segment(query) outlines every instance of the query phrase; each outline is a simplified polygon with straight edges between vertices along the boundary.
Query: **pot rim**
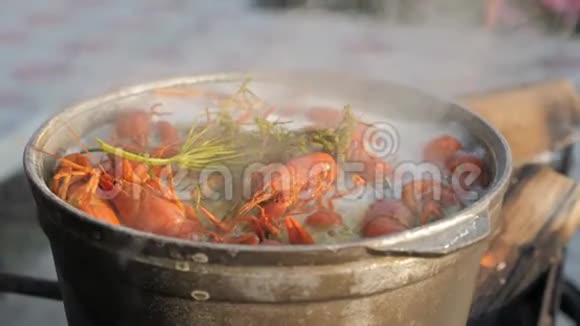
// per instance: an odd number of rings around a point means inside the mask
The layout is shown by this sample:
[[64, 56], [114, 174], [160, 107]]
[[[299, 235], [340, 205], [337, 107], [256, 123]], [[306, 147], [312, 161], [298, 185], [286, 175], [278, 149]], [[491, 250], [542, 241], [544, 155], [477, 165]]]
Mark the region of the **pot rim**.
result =
[[270, 71], [249, 73], [237, 72], [196, 75], [177, 77], [125, 87], [120, 90], [86, 100], [68, 107], [46, 120], [34, 133], [26, 145], [23, 155], [23, 162], [25, 173], [32, 187], [36, 188], [43, 197], [68, 213], [75, 216], [84, 222], [111, 232], [119, 232], [125, 235], [159, 243], [171, 243], [183, 247], [241, 253], [266, 253], [270, 252], [293, 253], [311, 253], [319, 251], [335, 251], [352, 248], [360, 247], [368, 249], [385, 248], [415, 239], [421, 239], [426, 233], [454, 227], [463, 220], [475, 217], [488, 210], [491, 199], [504, 191], [507, 187], [512, 169], [512, 160], [511, 153], [508, 143], [499, 131], [480, 116], [453, 101], [445, 100], [410, 86], [386, 80], [349, 78], [354, 81], [390, 84], [405, 88], [410, 91], [419, 95], [427, 96], [434, 100], [458, 107], [492, 131], [504, 154], [505, 162], [502, 169], [497, 170], [493, 183], [482, 197], [473, 204], [454, 215], [426, 225], [410, 229], [399, 233], [373, 238], [366, 238], [334, 244], [255, 246], [198, 242], [164, 236], [137, 230], [123, 225], [113, 225], [96, 219], [58, 198], [48, 187], [36, 165], [36, 158], [39, 154], [36, 145], [45, 133], [50, 133], [50, 126], [61, 115], [93, 110], [101, 103], [132, 95], [143, 93], [157, 88], [220, 82], [230, 82], [243, 80], [249, 76], [253, 79], [260, 80], [265, 80], [282, 76], [305, 77], [309, 76], [343, 78], [354, 77], [350, 75], [324, 72], [274, 72]]

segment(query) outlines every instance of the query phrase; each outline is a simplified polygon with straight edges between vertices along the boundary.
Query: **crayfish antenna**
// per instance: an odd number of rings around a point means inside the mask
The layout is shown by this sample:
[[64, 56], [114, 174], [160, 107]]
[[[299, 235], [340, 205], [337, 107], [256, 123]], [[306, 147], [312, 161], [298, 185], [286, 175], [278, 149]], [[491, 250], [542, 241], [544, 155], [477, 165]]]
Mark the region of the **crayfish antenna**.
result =
[[199, 208], [208, 218], [211, 222], [223, 232], [228, 232], [228, 228], [216, 217], [208, 210], [204, 207], [201, 205], [200, 204]]
[[238, 217], [233, 219], [232, 221], [235, 226], [238, 223], [247, 223], [253, 229], [255, 233], [260, 239], [264, 239], [266, 234], [265, 233], [264, 228], [258, 218], [251, 216], [253, 217]]
[[273, 197], [270, 193], [263, 191], [259, 191], [261, 192], [256, 193], [251, 200], [244, 204], [240, 209], [238, 213], [239, 216], [242, 216], [246, 214], [256, 207], [260, 204]]
[[80, 135], [77, 133], [67, 124], [66, 128], [69, 133], [70, 134], [78, 141], [79, 145], [87, 155], [92, 164], [98, 166], [102, 173], [106, 174], [107, 173], [103, 166], [101, 164], [91, 152], [87, 146], [85, 145], [81, 139]]

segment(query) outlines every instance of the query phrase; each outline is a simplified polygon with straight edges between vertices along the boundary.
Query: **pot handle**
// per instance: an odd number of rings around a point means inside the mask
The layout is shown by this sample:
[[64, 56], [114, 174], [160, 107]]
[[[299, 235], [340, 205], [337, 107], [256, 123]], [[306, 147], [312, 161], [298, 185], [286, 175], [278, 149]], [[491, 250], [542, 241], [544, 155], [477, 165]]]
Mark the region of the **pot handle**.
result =
[[474, 215], [462, 215], [450, 220], [445, 220], [417, 229], [408, 231], [392, 237], [387, 237], [381, 241], [368, 246], [367, 249], [372, 252], [413, 255], [439, 256], [448, 254], [481, 241], [488, 237], [491, 232], [491, 227], [490, 214], [488, 208], [481, 213]]
[[57, 300], [62, 301], [62, 296], [58, 282], [53, 280], [46, 280], [25, 276], [21, 276], [4, 273], [0, 273], [0, 293], [4, 292], [27, 295], [42, 298]]

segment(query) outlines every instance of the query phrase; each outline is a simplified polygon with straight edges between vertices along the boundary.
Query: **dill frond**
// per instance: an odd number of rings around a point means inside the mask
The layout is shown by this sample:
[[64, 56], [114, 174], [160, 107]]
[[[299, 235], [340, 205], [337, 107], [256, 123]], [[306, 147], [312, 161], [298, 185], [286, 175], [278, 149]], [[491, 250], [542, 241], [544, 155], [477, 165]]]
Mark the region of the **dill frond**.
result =
[[99, 144], [102, 151], [130, 160], [152, 166], [163, 166], [173, 164], [189, 170], [201, 170], [210, 165], [219, 164], [234, 160], [245, 155], [237, 151], [233, 145], [225, 139], [221, 139], [217, 137], [212, 137], [208, 138], [204, 136], [208, 130], [208, 125], [198, 131], [197, 125], [193, 125], [190, 129], [187, 137], [179, 153], [172, 157], [166, 158], [157, 158], [131, 152], [109, 144], [98, 138], [96, 140]]

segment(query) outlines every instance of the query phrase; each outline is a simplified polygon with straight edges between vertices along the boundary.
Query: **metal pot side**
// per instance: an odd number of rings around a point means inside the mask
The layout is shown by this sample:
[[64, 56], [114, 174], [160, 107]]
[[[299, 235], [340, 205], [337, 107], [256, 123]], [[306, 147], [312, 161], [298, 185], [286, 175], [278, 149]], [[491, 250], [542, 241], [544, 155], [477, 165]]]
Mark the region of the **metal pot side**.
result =
[[479, 261], [488, 244], [489, 236], [499, 224], [497, 220], [511, 170], [509, 147], [498, 132], [472, 113], [456, 105], [443, 102], [410, 88], [383, 81], [363, 81], [330, 74], [301, 74], [263, 75], [278, 80], [300, 80], [303, 87], [334, 90], [340, 95], [359, 96], [366, 101], [389, 102], [394, 107], [405, 108], [405, 115], [441, 120], [452, 119], [460, 121], [491, 152], [494, 181], [488, 193], [475, 204], [454, 217], [397, 235], [336, 245], [252, 247], [195, 243], [161, 237], [101, 223], [61, 202], [45, 185], [54, 161], [34, 148], [55, 152], [71, 143], [61, 126], [73, 120], [77, 131], [84, 133], [110, 119], [114, 110], [103, 108], [103, 104], [114, 103], [117, 99], [156, 88], [219, 81], [242, 80], [243, 74], [202, 76], [181, 78], [133, 87], [68, 109], [48, 121], [34, 136], [25, 152], [24, 164], [38, 208], [40, 223], [50, 241], [70, 325], [377, 325], [431, 325], [458, 326], [466, 323], [479, 269]]

